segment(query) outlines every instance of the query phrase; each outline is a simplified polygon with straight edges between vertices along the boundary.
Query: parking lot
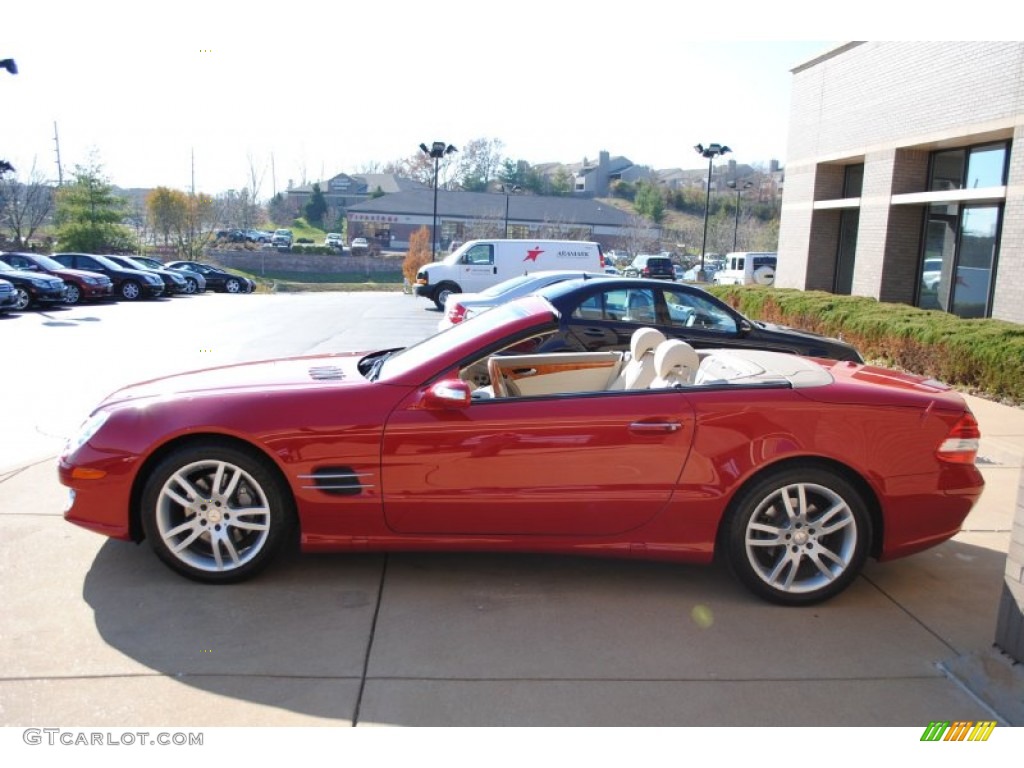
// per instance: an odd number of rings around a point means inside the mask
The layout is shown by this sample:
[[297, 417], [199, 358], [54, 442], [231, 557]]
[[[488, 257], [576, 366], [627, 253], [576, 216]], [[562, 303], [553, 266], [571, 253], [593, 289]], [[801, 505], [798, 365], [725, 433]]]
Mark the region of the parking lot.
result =
[[439, 315], [428, 302], [399, 293], [266, 295], [202, 295], [162, 301], [79, 307], [0, 318], [0, 338], [7, 362], [0, 390], [5, 409], [0, 461], [1, 573], [7, 596], [0, 624], [0, 726], [191, 726], [287, 725], [906, 726], [921, 730], [932, 720], [991, 720], [1024, 726], [1021, 672], [991, 648], [1024, 446], [1024, 413], [972, 398], [984, 435], [982, 468], [989, 486], [962, 534], [934, 550], [887, 564], [871, 563], [851, 589], [822, 606], [788, 610], [759, 602], [738, 585], [725, 568], [549, 556], [400, 554], [302, 556], [289, 559], [248, 584], [210, 588], [173, 576], [144, 546], [107, 540], [62, 521], [65, 493], [56, 480], [54, 459], [64, 438], [100, 398], [121, 384], [183, 369], [277, 356], [405, 345], [435, 331]]

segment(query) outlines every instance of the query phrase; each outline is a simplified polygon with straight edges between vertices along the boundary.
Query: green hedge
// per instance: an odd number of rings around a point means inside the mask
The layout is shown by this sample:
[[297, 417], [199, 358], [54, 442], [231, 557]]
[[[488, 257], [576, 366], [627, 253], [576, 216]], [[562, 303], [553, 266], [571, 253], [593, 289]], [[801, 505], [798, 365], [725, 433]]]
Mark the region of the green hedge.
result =
[[877, 360], [887, 365], [937, 379], [991, 398], [1024, 404], [1024, 326], [992, 319], [962, 319], [943, 312], [919, 309], [908, 305], [883, 303], [867, 297], [843, 296], [823, 292], [743, 286], [711, 286], [706, 289], [753, 319], [782, 324], [843, 339], [856, 347], [866, 359]]

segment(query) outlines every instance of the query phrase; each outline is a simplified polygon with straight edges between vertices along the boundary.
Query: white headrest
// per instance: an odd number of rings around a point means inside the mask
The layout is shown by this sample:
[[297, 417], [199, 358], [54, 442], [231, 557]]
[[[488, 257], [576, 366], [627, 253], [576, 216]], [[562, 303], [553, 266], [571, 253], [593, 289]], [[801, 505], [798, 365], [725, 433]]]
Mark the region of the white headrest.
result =
[[676, 339], [671, 339], [658, 346], [654, 361], [658, 379], [673, 384], [677, 383], [686, 384], [693, 383], [700, 363], [699, 357], [694, 349], [686, 342]]
[[656, 349], [666, 338], [663, 333], [653, 328], [639, 328], [632, 334], [630, 347], [631, 355], [633, 360], [639, 360], [643, 355]]

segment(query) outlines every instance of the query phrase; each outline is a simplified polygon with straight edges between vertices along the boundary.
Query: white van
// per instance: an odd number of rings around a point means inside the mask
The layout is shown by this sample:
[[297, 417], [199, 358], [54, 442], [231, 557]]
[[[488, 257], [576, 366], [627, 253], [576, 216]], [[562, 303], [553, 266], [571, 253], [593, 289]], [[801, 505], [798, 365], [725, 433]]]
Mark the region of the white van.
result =
[[603, 272], [603, 257], [599, 243], [580, 241], [480, 239], [468, 241], [443, 260], [423, 266], [417, 273], [415, 291], [417, 295], [431, 299], [439, 309], [443, 309], [448, 295], [455, 293], [476, 293], [512, 277], [542, 270], [574, 270], [598, 273]]
[[733, 252], [726, 254], [723, 269], [715, 272], [713, 282], [719, 285], [749, 285], [753, 284], [770, 286], [774, 283], [777, 264], [777, 252]]

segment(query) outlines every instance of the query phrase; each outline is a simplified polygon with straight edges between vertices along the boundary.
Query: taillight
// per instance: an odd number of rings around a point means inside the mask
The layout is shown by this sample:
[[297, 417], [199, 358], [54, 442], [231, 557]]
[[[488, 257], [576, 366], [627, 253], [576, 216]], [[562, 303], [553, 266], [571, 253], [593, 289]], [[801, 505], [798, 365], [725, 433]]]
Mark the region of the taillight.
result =
[[943, 461], [961, 464], [971, 464], [975, 462], [981, 436], [977, 420], [968, 409], [951, 429], [949, 433], [936, 452], [937, 457]]
[[651, 271], [649, 267], [645, 267], [642, 269], [642, 273], [644, 277], [650, 277], [651, 273]]
[[453, 307], [448, 312], [448, 321], [453, 325], [461, 322], [465, 319], [466, 311], [466, 307], [459, 303], [455, 303]]

